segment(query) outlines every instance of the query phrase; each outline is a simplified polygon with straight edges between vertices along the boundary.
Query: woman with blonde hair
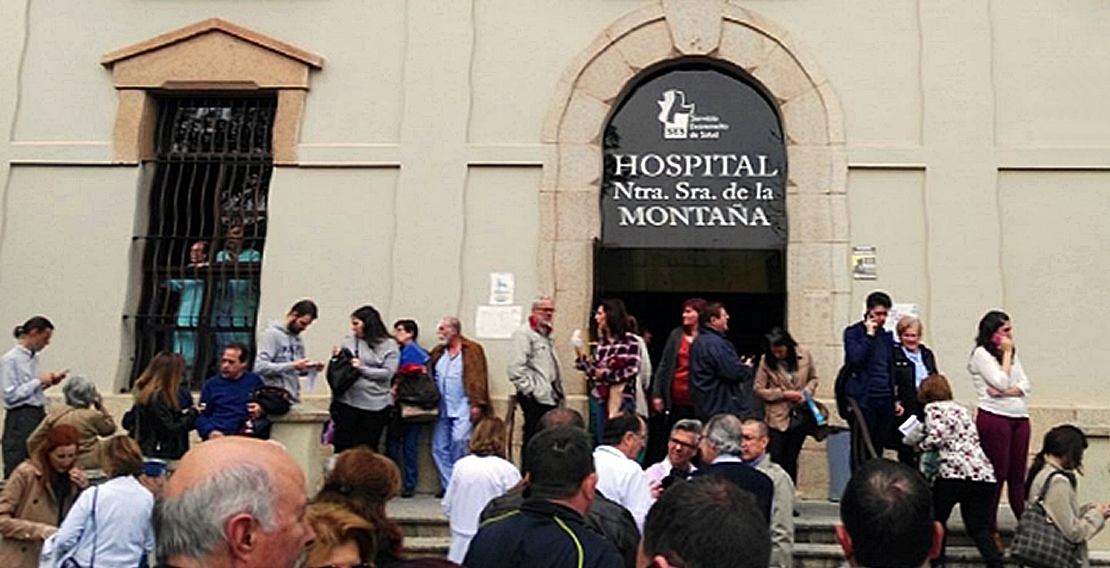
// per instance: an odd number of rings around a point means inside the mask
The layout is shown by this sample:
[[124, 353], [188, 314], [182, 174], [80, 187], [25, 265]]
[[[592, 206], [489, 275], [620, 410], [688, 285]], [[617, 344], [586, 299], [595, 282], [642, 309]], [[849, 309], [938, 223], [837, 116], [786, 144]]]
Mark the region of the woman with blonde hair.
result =
[[373, 527], [368, 521], [341, 505], [333, 503], [314, 503], [307, 506], [306, 519], [315, 534], [315, 538], [306, 551], [305, 568], [347, 567], [352, 568], [370, 566], [376, 555], [376, 546]]
[[136, 381], [134, 386], [135, 404], [124, 420], [124, 424], [132, 438], [137, 441], [144, 457], [166, 460], [178, 460], [188, 449], [188, 431], [192, 429], [198, 413], [197, 407], [190, 405], [182, 409], [182, 398], [179, 393], [185, 370], [185, 359], [177, 353], [159, 352]]
[[927, 377], [938, 372], [936, 361], [933, 352], [921, 342], [923, 327], [920, 319], [912, 316], [904, 316], [896, 323], [896, 333], [899, 343], [892, 351], [892, 373], [895, 386], [895, 399], [901, 404], [903, 412], [893, 427], [888, 446], [897, 451], [900, 462], [914, 468], [918, 468], [918, 457], [913, 447], [902, 443], [902, 436], [897, 427], [912, 415], [916, 416], [920, 422], [924, 420], [924, 406], [918, 399], [918, 389]]
[[358, 447], [341, 452], [335, 458], [325, 477], [323, 487], [315, 498], [315, 502], [340, 504], [366, 520], [372, 525], [377, 546], [374, 565], [381, 566], [400, 560], [403, 547], [403, 534], [400, 527], [386, 515], [385, 508], [387, 502], [398, 495], [401, 486], [400, 473], [393, 461], [364, 447]]
[[469, 445], [470, 454], [456, 463], [441, 506], [449, 519], [452, 537], [448, 555], [448, 560], [461, 563], [465, 557], [470, 542], [478, 530], [480, 513], [491, 500], [504, 494], [522, 480], [516, 467], [505, 459], [506, 451], [507, 430], [504, 421], [495, 417], [488, 417], [479, 422], [474, 429]]
[[80, 434], [72, 425], [59, 425], [50, 429], [40, 444], [34, 448], [29, 458], [16, 467], [0, 494], [0, 564], [5, 568], [34, 568], [39, 566], [40, 553], [44, 540], [54, 534], [71, 509], [79, 493], [88, 486], [88, 480], [83, 471], [75, 465]]
[[110, 479], [106, 482], [82, 493], [70, 513], [60, 527], [55, 539], [55, 556], [61, 558], [71, 558], [78, 566], [97, 568], [132, 568], [140, 565], [141, 560], [154, 549], [154, 538], [151, 520], [154, 497], [137, 479], [143, 471], [143, 459], [136, 441], [124, 436], [117, 436], [103, 441], [100, 451], [100, 466]]

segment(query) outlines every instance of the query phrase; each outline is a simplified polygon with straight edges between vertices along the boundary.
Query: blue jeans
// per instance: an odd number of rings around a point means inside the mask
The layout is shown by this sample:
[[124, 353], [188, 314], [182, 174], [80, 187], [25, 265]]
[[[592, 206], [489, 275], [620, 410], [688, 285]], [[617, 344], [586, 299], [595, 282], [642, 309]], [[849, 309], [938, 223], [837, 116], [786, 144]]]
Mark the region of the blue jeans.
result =
[[404, 491], [414, 491], [418, 481], [418, 462], [417, 455], [422, 424], [405, 424], [398, 419], [390, 425], [387, 441], [387, 452], [390, 458], [395, 461], [402, 473], [402, 483]]
[[452, 475], [454, 463], [467, 454], [471, 431], [471, 424], [469, 416], [454, 418], [441, 416], [436, 423], [432, 441], [432, 453], [440, 476], [441, 486], [445, 491]]

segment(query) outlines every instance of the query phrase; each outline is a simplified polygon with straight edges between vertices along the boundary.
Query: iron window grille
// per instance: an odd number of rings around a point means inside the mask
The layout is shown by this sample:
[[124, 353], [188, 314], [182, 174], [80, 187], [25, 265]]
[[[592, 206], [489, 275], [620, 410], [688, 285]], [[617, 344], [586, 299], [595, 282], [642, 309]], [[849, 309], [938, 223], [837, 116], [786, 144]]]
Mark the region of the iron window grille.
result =
[[136, 338], [132, 383], [159, 351], [168, 350], [181, 354], [186, 359], [188, 387], [199, 390], [206, 377], [216, 372], [223, 347], [232, 342], [246, 343], [253, 353], [261, 266], [267, 229], [268, 190], [273, 168], [272, 135], [277, 97], [272, 94], [247, 97], [159, 97], [154, 143], [155, 155], [153, 177], [149, 196], [147, 233], [133, 238], [142, 257], [142, 281], [138, 313], [134, 314]]

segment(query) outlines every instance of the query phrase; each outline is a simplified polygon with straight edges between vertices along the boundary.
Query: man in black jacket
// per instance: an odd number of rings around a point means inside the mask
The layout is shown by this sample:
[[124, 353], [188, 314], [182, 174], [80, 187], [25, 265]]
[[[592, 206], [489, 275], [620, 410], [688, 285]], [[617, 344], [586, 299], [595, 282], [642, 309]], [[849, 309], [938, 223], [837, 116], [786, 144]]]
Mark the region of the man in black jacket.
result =
[[718, 414], [725, 413], [732, 414], [741, 419], [752, 418], [762, 419], [756, 410], [753, 387], [754, 377], [749, 361], [741, 361], [732, 343], [724, 336], [728, 329], [729, 315], [721, 303], [710, 301], [701, 312], [700, 331], [690, 348], [689, 359], [690, 370], [689, 381], [691, 398], [698, 418], [704, 421]]
[[623, 568], [624, 562], [614, 547], [585, 526], [583, 517], [593, 500], [597, 479], [588, 435], [579, 428], [564, 426], [542, 431], [532, 438], [524, 452], [530, 475], [529, 496], [518, 510], [485, 521], [471, 542], [463, 564], [470, 568]]
[[753, 496], [764, 519], [770, 522], [774, 496], [774, 483], [766, 474], [742, 461], [742, 421], [731, 414], [720, 414], [710, 419], [705, 425], [699, 447], [703, 466], [691, 477], [714, 476], [729, 480]]
[[[640, 535], [631, 513], [618, 503], [609, 499], [600, 492], [595, 491], [594, 498], [584, 517], [586, 527], [595, 532], [615, 547], [624, 560], [625, 568], [636, 568], [636, 557], [640, 539]], [[528, 465], [524, 462], [524, 480], [505, 494], [490, 501], [482, 511], [479, 518], [483, 522], [519, 510], [525, 499], [525, 495], [530, 477]], [[542, 431], [561, 426], [571, 426], [585, 431], [586, 427], [583, 416], [572, 408], [560, 407], [549, 411], [541, 418], [539, 426]]]

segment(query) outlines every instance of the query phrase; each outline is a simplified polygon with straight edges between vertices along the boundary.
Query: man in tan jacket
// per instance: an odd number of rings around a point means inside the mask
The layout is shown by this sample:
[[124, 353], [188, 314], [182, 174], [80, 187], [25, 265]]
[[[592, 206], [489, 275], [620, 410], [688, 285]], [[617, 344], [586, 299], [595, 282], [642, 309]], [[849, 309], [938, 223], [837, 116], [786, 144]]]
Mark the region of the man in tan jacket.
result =
[[489, 396], [487, 359], [481, 345], [461, 335], [461, 323], [456, 317], [444, 317], [437, 326], [437, 334], [442, 343], [431, 350], [428, 368], [441, 394], [440, 413], [433, 433], [432, 451], [441, 479], [441, 498], [451, 477], [454, 463], [466, 455], [472, 425], [484, 417], [492, 415]]

